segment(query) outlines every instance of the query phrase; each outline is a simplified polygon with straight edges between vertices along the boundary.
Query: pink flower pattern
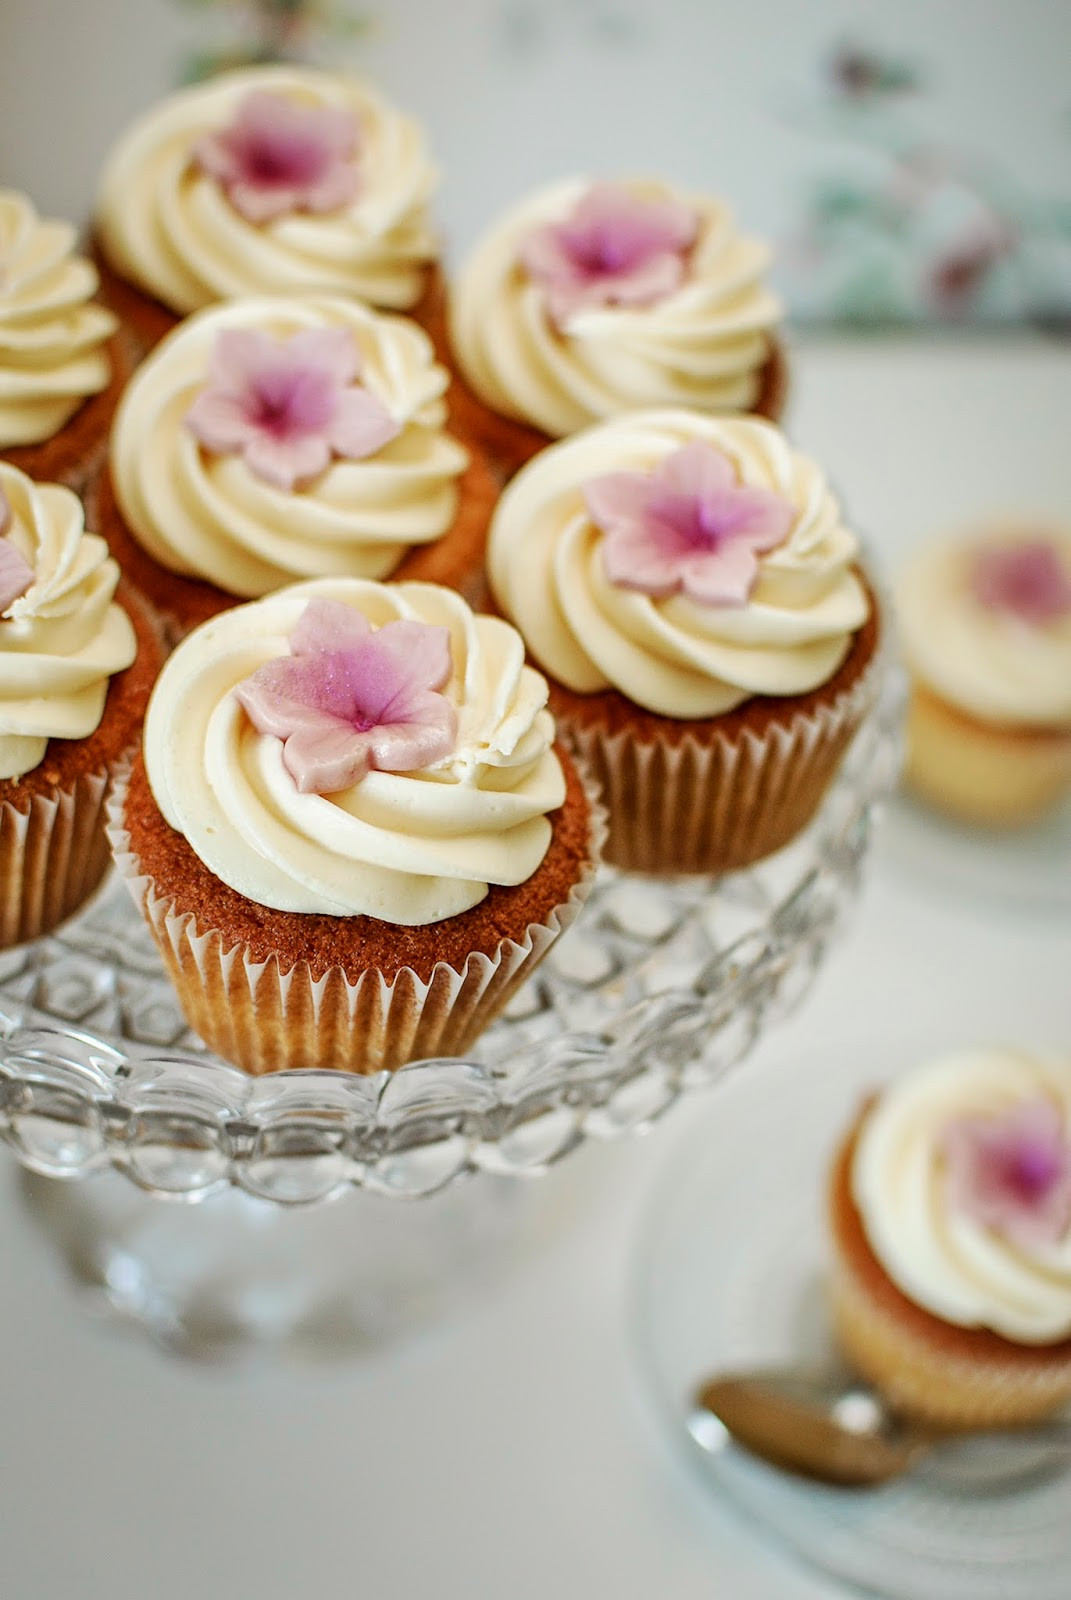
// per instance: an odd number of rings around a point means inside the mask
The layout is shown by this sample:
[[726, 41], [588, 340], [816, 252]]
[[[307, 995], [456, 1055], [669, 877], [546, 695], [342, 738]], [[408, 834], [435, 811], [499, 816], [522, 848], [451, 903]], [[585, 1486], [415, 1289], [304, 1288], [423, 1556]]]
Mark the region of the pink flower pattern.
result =
[[242, 454], [251, 473], [286, 491], [321, 474], [335, 455], [358, 460], [374, 454], [402, 431], [378, 397], [354, 381], [361, 367], [356, 341], [348, 329], [328, 327], [303, 331], [285, 340], [254, 329], [226, 329], [218, 335], [209, 363], [209, 381], [186, 414], [185, 423], [207, 449], [218, 454]]
[[603, 556], [606, 573], [612, 583], [662, 599], [682, 591], [688, 598], [704, 606], [743, 606], [759, 578], [758, 555], [781, 545], [793, 526], [796, 512], [791, 502], [773, 491], [740, 483], [731, 460], [720, 449], [697, 440], [668, 455], [653, 472], [617, 472], [587, 481], [583, 490], [590, 517], [604, 534]]
[[1071, 1228], [1071, 1144], [1063, 1116], [1051, 1100], [1040, 1098], [1018, 1104], [1000, 1115], [962, 1117], [946, 1128], [943, 1141], [948, 1197], [953, 1208], [1028, 1249], [1060, 1242]]
[[317, 598], [309, 603], [290, 637], [291, 655], [267, 662], [234, 690], [258, 732], [283, 739], [283, 763], [301, 793], [330, 794], [352, 787], [372, 769], [393, 772], [420, 770], [449, 755], [457, 738], [457, 713], [442, 690], [453, 672], [448, 628], [403, 620], [387, 623], [376, 631], [360, 611], [340, 602]]
[[301, 212], [322, 213], [338, 210], [352, 200], [359, 190], [358, 152], [359, 128], [352, 114], [340, 108], [304, 106], [281, 94], [260, 90], [245, 95], [231, 124], [200, 139], [192, 154], [200, 168], [220, 183], [233, 207], [248, 221], [258, 225], [285, 215]]
[[619, 186], [603, 183], [591, 187], [564, 221], [533, 229], [520, 244], [520, 260], [527, 273], [543, 289], [551, 318], [561, 329], [577, 311], [600, 306], [644, 306], [654, 304], [676, 291], [686, 279], [690, 251], [699, 233], [699, 216], [676, 200], [644, 199]]
[[971, 588], [978, 602], [987, 610], [1006, 613], [1031, 626], [1045, 626], [1071, 616], [1071, 574], [1054, 545], [1047, 539], [1037, 538], [1004, 546], [993, 546], [982, 550], [975, 556], [970, 573]]

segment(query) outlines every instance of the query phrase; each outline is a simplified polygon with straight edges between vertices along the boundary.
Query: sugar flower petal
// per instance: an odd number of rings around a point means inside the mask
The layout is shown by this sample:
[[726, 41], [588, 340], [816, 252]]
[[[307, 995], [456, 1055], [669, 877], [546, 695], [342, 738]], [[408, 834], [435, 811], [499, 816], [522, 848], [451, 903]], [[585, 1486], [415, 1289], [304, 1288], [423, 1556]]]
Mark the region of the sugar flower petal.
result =
[[566, 219], [532, 230], [521, 243], [520, 260], [527, 273], [543, 289], [551, 318], [562, 328], [578, 310], [597, 306], [654, 304], [677, 290], [686, 279], [689, 253], [698, 235], [699, 215], [676, 199], [643, 198], [622, 187], [606, 183], [591, 186]]
[[208, 362], [209, 380], [186, 412], [185, 423], [207, 450], [217, 454], [242, 454], [250, 471], [271, 485], [287, 491], [320, 475], [336, 456], [359, 460], [373, 454], [400, 433], [400, 427], [377, 396], [354, 381], [361, 367], [356, 340], [346, 328], [326, 327], [302, 331], [284, 340], [255, 329], [229, 329], [218, 334]]
[[441, 692], [453, 672], [448, 629], [409, 621], [392, 622], [374, 631], [364, 616], [339, 602], [313, 601], [306, 608], [291, 637], [291, 655], [270, 660], [236, 688], [236, 694], [257, 730], [284, 740], [283, 763], [301, 792], [332, 793], [355, 785], [372, 768], [396, 772], [420, 770], [450, 754], [457, 736], [457, 712]]
[[667, 456], [652, 473], [610, 473], [583, 485], [588, 514], [604, 535], [602, 551], [605, 572], [612, 583], [663, 599], [680, 591], [700, 605], [723, 606], [744, 605], [759, 574], [758, 554], [777, 547], [788, 536], [795, 519], [795, 509], [787, 499], [769, 490], [739, 483], [732, 461], [714, 447], [697, 441]]
[[946, 1191], [951, 1207], [1029, 1249], [1060, 1242], [1071, 1228], [1071, 1139], [1060, 1111], [1049, 1099], [1041, 1098], [1018, 1104], [1001, 1115], [964, 1117], [952, 1121], [944, 1131], [943, 1146], [946, 1168]]
[[339, 108], [306, 106], [278, 93], [260, 90], [247, 94], [239, 104], [234, 120], [227, 126], [205, 136], [194, 147], [193, 158], [203, 171], [220, 183], [234, 208], [256, 226], [291, 213], [337, 211], [353, 199], [360, 185], [356, 159], [360, 132], [354, 116]]
[[[0, 536], [0, 615], [4, 612], [32, 586], [36, 577], [35, 571], [25, 559], [18, 547], [9, 539]], [[0, 527], [6, 526], [6, 518], [0, 522]]]
[[1071, 615], [1071, 575], [1057, 548], [1049, 539], [1037, 538], [1002, 546], [996, 545], [979, 550], [971, 564], [970, 583], [976, 599], [987, 610], [1008, 614], [1031, 626], [1045, 626]]

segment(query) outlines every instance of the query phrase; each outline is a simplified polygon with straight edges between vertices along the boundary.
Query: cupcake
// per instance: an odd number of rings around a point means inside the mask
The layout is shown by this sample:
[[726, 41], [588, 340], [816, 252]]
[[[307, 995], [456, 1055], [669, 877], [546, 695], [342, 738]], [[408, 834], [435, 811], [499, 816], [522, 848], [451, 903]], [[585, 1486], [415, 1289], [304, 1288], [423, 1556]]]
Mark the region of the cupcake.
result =
[[624, 416], [549, 447], [522, 469], [503, 493], [492, 520], [487, 564], [493, 594], [551, 681], [551, 705], [564, 741], [591, 766], [609, 810], [608, 860], [625, 869], [659, 872], [724, 872], [747, 866], [787, 844], [809, 822], [876, 693], [880, 623], [876, 600], [858, 564], [858, 548], [817, 465], [793, 450], [775, 426], [755, 418], [712, 418], [685, 411], [654, 411]]
[[896, 595], [903, 649], [912, 682], [908, 716], [905, 782], [916, 795], [958, 820], [996, 828], [1030, 823], [1052, 807], [1071, 789], [1071, 531], [1024, 522], [996, 524], [925, 546], [905, 570]]
[[367, 85], [349, 76], [292, 66], [266, 66], [229, 73], [171, 95], [136, 121], [119, 140], [106, 163], [96, 207], [96, 242], [106, 297], [147, 349], [184, 316], [218, 301], [245, 295], [290, 293], [346, 295], [432, 324], [442, 323], [442, 283], [437, 261], [439, 245], [427, 211], [437, 180], [421, 130]]
[[190, 1023], [212, 1048], [250, 1073], [312, 1066], [371, 1074], [415, 1059], [464, 1053], [574, 918], [594, 878], [599, 817], [568, 757], [554, 747], [545, 680], [524, 664], [523, 642], [501, 619], [475, 615], [455, 592], [433, 585], [336, 578], [300, 584], [219, 615], [188, 636], [168, 659], [147, 714], [143, 754], [112, 806], [112, 835], [118, 866], [149, 922]]
[[104, 449], [112, 414], [130, 365], [115, 315], [93, 300], [99, 283], [92, 263], [74, 253], [75, 228], [67, 222], [41, 219], [28, 197], [13, 190], [0, 189], [0, 457], [39, 481], [60, 482], [81, 489]]
[[110, 776], [136, 744], [160, 652], [154, 631], [132, 596], [114, 600], [120, 573], [101, 538], [85, 531], [81, 503], [64, 485], [36, 484], [10, 464], [0, 463], [0, 946], [5, 947], [43, 935], [73, 913], [96, 887], [110, 861], [102, 808]]
[[160, 614], [172, 639], [238, 600], [256, 598], [302, 578], [340, 576], [416, 578], [449, 584], [483, 584], [479, 575], [495, 485], [487, 469], [445, 432], [447, 376], [423, 331], [408, 319], [384, 315], [338, 297], [249, 298], [208, 309], [178, 326], [142, 364], [124, 394], [113, 431], [109, 472], [100, 475], [92, 502], [97, 522], [124, 570]]
[[710, 413], [754, 412], [777, 420], [785, 399], [787, 367], [775, 333], [782, 307], [762, 282], [771, 255], [766, 246], [737, 232], [729, 213], [717, 199], [677, 191], [664, 183], [634, 179], [616, 185], [575, 178], [529, 196], [479, 240], [453, 285], [448, 313], [452, 346], [460, 377], [466, 436], [479, 442], [506, 476], [547, 443], [632, 409], [678, 406]]
[[832, 1299], [838, 1333], [847, 1356], [898, 1408], [942, 1427], [1010, 1426], [1040, 1418], [1071, 1398], [1071, 1060], [1000, 1049], [976, 1049], [943, 1056], [904, 1074], [866, 1105], [836, 1156], [829, 1197], [833, 1252]]

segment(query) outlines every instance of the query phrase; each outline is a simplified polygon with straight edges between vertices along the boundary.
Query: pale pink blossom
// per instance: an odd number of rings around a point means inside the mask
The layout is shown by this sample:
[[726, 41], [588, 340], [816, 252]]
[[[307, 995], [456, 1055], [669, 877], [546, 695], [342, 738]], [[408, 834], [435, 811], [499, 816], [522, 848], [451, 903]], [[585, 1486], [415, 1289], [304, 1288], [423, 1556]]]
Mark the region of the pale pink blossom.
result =
[[356, 342], [349, 330], [336, 326], [303, 331], [283, 340], [256, 329], [226, 329], [218, 335], [209, 363], [209, 381], [186, 414], [185, 422], [204, 447], [218, 454], [242, 454], [250, 470], [263, 480], [286, 490], [310, 480], [325, 470], [334, 455], [358, 460], [373, 454], [398, 435], [400, 427], [377, 396], [355, 381], [360, 365]]
[[453, 674], [449, 632], [447, 628], [402, 619], [375, 630], [361, 612], [341, 602], [318, 598], [309, 603], [290, 637], [291, 655], [270, 660], [236, 688], [237, 697], [259, 732], [283, 739], [283, 763], [301, 793], [329, 794], [352, 787], [372, 769], [394, 772], [420, 770], [451, 754], [458, 733], [455, 707], [441, 691]]
[[663, 599], [680, 591], [697, 603], [710, 606], [743, 606], [758, 578], [758, 555], [781, 544], [792, 528], [796, 513], [790, 501], [770, 490], [740, 483], [732, 462], [722, 451], [697, 440], [668, 455], [653, 472], [617, 472], [587, 481], [583, 490], [590, 517], [604, 534], [603, 559], [607, 576], [613, 584]]
[[1028, 1249], [1059, 1242], [1071, 1226], [1071, 1144], [1063, 1117], [1054, 1102], [1041, 1097], [1019, 1104], [999, 1115], [961, 1117], [945, 1128], [942, 1146], [946, 1164], [947, 1196], [951, 1207]]
[[970, 574], [971, 587], [978, 602], [988, 610], [1006, 613], [1032, 626], [1045, 626], [1071, 615], [1071, 572], [1052, 542], [1042, 537], [1000, 546], [996, 545], [981, 549], [974, 558]]
[[233, 123], [200, 139], [192, 154], [201, 168], [220, 183], [234, 208], [251, 223], [260, 224], [281, 216], [301, 212], [321, 213], [338, 210], [352, 200], [359, 189], [358, 153], [359, 127], [353, 115], [342, 108], [305, 106], [280, 93], [258, 90], [243, 97]]
[[604, 183], [591, 186], [567, 218], [532, 230], [521, 243], [520, 258], [525, 270], [544, 292], [551, 317], [562, 328], [577, 311], [600, 306], [648, 306], [675, 292], [687, 278], [689, 254], [699, 232], [699, 216], [687, 206], [673, 199], [644, 199], [619, 186]]

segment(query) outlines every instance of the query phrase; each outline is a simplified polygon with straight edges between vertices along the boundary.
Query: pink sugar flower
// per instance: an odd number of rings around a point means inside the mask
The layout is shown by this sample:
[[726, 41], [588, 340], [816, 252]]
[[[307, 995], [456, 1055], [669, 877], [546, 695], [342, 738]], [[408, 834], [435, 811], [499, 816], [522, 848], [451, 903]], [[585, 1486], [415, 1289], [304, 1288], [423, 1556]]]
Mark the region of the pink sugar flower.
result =
[[25, 559], [16, 545], [3, 536], [11, 518], [10, 507], [2, 490], [0, 490], [0, 614], [5, 613], [9, 607], [31, 587], [36, 577], [35, 571]]
[[267, 662], [236, 688], [236, 695], [258, 731], [284, 740], [283, 763], [301, 793], [329, 794], [352, 787], [372, 769], [393, 772], [420, 770], [450, 754], [457, 736], [457, 714], [451, 702], [440, 692], [453, 673], [448, 629], [412, 621], [390, 622], [375, 631], [363, 614], [341, 602], [318, 599], [309, 602], [290, 638], [291, 655]]
[[1040, 1097], [993, 1116], [967, 1116], [952, 1122], [944, 1132], [943, 1149], [946, 1162], [947, 1194], [952, 1207], [1028, 1249], [1060, 1242], [1071, 1226], [1071, 1144], [1063, 1117], [1052, 1101]]
[[589, 514], [604, 534], [603, 555], [606, 573], [612, 583], [662, 599], [681, 591], [699, 604], [711, 606], [742, 606], [748, 599], [758, 578], [758, 555], [781, 544], [792, 528], [796, 512], [789, 501], [771, 490], [740, 484], [730, 458], [712, 446], [696, 440], [666, 457], [653, 472], [616, 472], [588, 481], [583, 487]]
[[209, 365], [209, 384], [198, 394], [184, 421], [206, 449], [221, 454], [242, 454], [249, 469], [264, 481], [287, 490], [320, 474], [335, 455], [359, 460], [373, 454], [398, 435], [401, 428], [374, 394], [354, 381], [360, 366], [356, 342], [348, 329], [328, 327], [303, 331], [284, 341], [255, 329], [228, 329], [218, 334]]
[[551, 318], [562, 328], [574, 313], [593, 306], [648, 306], [675, 292], [685, 280], [689, 253], [699, 232], [698, 214], [676, 200], [641, 199], [622, 187], [603, 183], [591, 187], [564, 221], [534, 228], [521, 243], [520, 260], [530, 276], [544, 290]]
[[356, 119], [342, 108], [304, 106], [279, 93], [253, 90], [244, 97], [231, 124], [200, 139], [192, 155], [201, 168], [220, 183], [233, 207], [253, 225], [298, 212], [322, 213], [338, 210], [352, 200], [360, 187], [356, 157], [360, 133]]
[[975, 556], [970, 573], [971, 588], [977, 600], [986, 609], [1006, 613], [1031, 626], [1042, 626], [1059, 621], [1071, 614], [1071, 575], [1053, 543], [1043, 537], [984, 549]]

